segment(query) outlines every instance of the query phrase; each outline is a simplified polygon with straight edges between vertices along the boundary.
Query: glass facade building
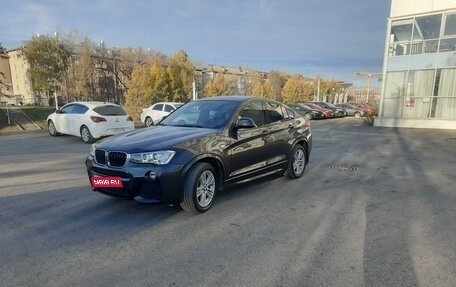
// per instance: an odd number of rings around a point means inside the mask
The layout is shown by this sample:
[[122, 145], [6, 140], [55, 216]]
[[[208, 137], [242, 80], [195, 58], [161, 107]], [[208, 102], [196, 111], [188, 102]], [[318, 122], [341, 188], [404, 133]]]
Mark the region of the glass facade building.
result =
[[[436, 11], [423, 11], [407, 14], [406, 1], [412, 6], [413, 1], [393, 0], [391, 10], [392, 17], [388, 18], [388, 23], [383, 74], [382, 94], [381, 94], [379, 114], [374, 125], [383, 126], [438, 128], [456, 129], [456, 1], [448, 1], [448, 7], [441, 7]], [[428, 7], [435, 8], [435, 5], [430, 5], [433, 0], [427, 0]], [[395, 13], [394, 9], [401, 9], [400, 13]], [[393, 3], [403, 1], [399, 4]]]

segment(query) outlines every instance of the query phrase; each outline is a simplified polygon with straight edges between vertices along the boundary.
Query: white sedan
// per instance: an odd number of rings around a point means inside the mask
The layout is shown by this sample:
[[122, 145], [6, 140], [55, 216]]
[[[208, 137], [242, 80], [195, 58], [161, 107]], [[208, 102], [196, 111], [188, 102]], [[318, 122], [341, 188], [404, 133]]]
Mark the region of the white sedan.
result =
[[64, 134], [78, 136], [86, 143], [91, 143], [100, 138], [125, 132], [134, 130], [135, 128], [133, 120], [125, 111], [121, 106], [115, 104], [100, 102], [73, 102], [67, 104], [47, 117], [47, 125], [50, 136], [56, 136], [60, 134]]
[[148, 108], [144, 108], [140, 116], [141, 120], [141, 122], [144, 122], [147, 127], [153, 125], [159, 121], [165, 116], [166, 116], [178, 108], [183, 105], [183, 103], [173, 102], [161, 102], [153, 105]]

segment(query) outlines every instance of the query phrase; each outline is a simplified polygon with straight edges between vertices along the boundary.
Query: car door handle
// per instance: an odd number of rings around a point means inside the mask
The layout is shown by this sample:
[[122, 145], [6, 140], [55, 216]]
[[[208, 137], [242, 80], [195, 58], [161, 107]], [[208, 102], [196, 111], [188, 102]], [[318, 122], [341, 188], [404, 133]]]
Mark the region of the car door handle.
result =
[[262, 133], [264, 135], [266, 135], [270, 133], [268, 130], [263, 130]]

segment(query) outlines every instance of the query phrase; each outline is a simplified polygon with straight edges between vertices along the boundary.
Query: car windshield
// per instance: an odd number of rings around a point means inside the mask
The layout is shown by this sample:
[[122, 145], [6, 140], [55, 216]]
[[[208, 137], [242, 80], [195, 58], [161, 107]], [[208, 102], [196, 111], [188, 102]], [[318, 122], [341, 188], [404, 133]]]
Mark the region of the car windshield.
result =
[[193, 127], [217, 129], [226, 126], [226, 125], [232, 117], [234, 112], [240, 103], [235, 101], [211, 100], [202, 100], [187, 103], [164, 119], [158, 125], [174, 126]]
[[336, 106], [331, 103], [326, 103], [326, 105], [332, 108], [338, 108]]
[[92, 110], [99, 114], [105, 116], [123, 116], [128, 114], [123, 109], [123, 108], [118, 106], [110, 105], [106, 105], [102, 106], [98, 106]]

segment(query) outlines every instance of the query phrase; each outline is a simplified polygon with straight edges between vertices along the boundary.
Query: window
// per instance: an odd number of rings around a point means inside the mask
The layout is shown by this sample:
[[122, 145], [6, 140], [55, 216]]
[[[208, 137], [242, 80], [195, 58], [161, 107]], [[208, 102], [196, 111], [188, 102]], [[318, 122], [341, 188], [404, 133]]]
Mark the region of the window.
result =
[[73, 111], [72, 112], [76, 114], [83, 114], [89, 109], [85, 106], [81, 105], [76, 105], [73, 109]]
[[155, 110], [162, 111], [163, 109], [163, 104], [156, 104], [155, 106], [154, 104], [153, 110]]
[[93, 111], [101, 115], [108, 116], [123, 116], [128, 114], [123, 110], [123, 108], [122, 107], [111, 105], [107, 105], [103, 106], [100, 106], [93, 109]]
[[447, 15], [446, 19], [444, 32], [444, 36], [456, 36], [456, 14], [451, 14], [453, 15]]
[[285, 118], [281, 105], [278, 103], [267, 101], [265, 103], [265, 109], [267, 116], [268, 114], [269, 122], [271, 123], [281, 121], [285, 119]]
[[296, 116], [294, 111], [293, 110], [288, 108], [284, 108], [284, 109], [288, 115], [287, 119], [294, 119]]
[[173, 107], [169, 105], [165, 105], [164, 107], [164, 111], [169, 112], [175, 111], [174, 110], [174, 108]]
[[70, 105], [68, 105], [62, 108], [61, 111], [62, 113], [66, 114], [70, 114], [74, 113], [74, 110], [76, 106], [72, 104]]
[[451, 14], [453, 15], [448, 15], [446, 16], [445, 25], [443, 38], [444, 37], [441, 41], [439, 51], [442, 52], [446, 52], [450, 51], [451, 52], [456, 50], [456, 14]]
[[242, 117], [246, 117], [252, 119], [257, 126], [262, 126], [266, 124], [266, 117], [263, 108], [262, 101], [254, 101], [250, 103], [240, 112], [239, 116]]
[[238, 102], [234, 101], [208, 100], [203, 101], [194, 101], [189, 103], [172, 113], [159, 124], [163, 125], [176, 126], [186, 126], [206, 128], [217, 129], [221, 128], [227, 125], [227, 124], [232, 117], [234, 112], [239, 104]]
[[434, 15], [416, 18], [414, 28], [413, 36], [413, 40], [411, 48], [411, 54], [436, 53], [438, 49], [438, 40], [440, 33], [442, 13], [437, 15]]

